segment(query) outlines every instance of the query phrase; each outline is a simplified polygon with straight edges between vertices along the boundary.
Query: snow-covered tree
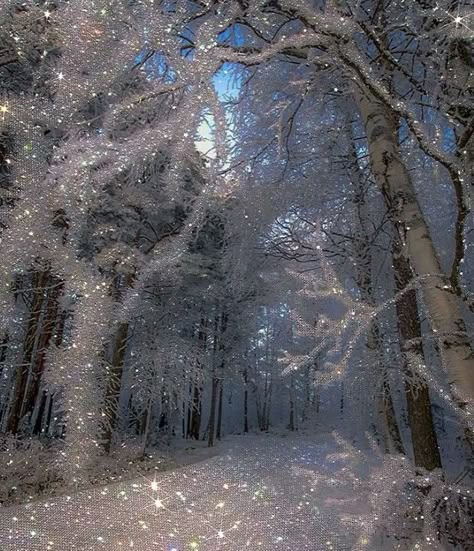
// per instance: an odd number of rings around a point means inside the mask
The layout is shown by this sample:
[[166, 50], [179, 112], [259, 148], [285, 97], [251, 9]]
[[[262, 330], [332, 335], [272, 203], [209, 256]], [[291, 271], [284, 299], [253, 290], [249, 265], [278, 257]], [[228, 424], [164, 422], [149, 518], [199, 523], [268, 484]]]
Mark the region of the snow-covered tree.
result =
[[[398, 468], [397, 495], [430, 495], [424, 531], [431, 538], [448, 514], [440, 504], [441, 490], [459, 504], [468, 494], [456, 484], [468, 474], [473, 451], [474, 375], [471, 179], [474, 154], [472, 11], [464, 0], [176, 0], [4, 0], [0, 6], [0, 183], [2, 282], [0, 293], [0, 448], [11, 462], [37, 450], [57, 460], [48, 475], [65, 483], [84, 481], [97, 463], [114, 461], [120, 449], [136, 449], [139, 457], [179, 439], [204, 440], [211, 447], [228, 432], [336, 430], [349, 441], [376, 441], [382, 481], [388, 481], [391, 467]], [[390, 499], [379, 490], [381, 506], [392, 512]]]

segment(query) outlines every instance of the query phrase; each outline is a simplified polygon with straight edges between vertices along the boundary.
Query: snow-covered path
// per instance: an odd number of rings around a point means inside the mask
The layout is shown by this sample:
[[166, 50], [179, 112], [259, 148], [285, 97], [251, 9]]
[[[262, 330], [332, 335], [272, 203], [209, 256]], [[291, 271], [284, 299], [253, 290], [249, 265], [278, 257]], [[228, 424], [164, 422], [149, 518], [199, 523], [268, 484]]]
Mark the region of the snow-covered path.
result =
[[365, 527], [373, 514], [359, 477], [349, 467], [349, 458], [334, 453], [338, 447], [330, 436], [316, 439], [248, 436], [231, 438], [220, 456], [170, 472], [160, 473], [156, 480], [144, 478], [41, 501], [22, 506], [0, 509], [0, 551], [72, 551], [132, 549], [136, 551], [187, 551], [244, 550], [298, 551], [383, 549], [379, 546], [369, 545]]

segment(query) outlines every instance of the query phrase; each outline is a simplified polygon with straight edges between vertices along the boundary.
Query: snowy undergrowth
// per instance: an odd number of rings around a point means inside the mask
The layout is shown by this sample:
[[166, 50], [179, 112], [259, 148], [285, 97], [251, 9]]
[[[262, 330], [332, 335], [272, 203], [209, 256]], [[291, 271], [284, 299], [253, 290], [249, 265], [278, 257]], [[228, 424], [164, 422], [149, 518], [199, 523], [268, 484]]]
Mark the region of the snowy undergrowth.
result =
[[42, 497], [61, 495], [87, 488], [122, 481], [152, 472], [161, 472], [200, 461], [216, 454], [217, 450], [208, 448], [205, 442], [176, 441], [172, 446], [147, 450], [144, 455], [142, 442], [130, 440], [110, 454], [100, 456], [78, 475], [78, 479], [66, 479], [62, 473], [60, 460], [63, 445], [62, 441], [41, 441], [31, 438], [18, 439], [5, 436], [0, 439], [0, 456], [2, 467], [0, 471], [0, 507], [34, 501]]
[[374, 543], [378, 540], [384, 549], [399, 549], [422, 550], [426, 549], [447, 550], [455, 550], [474, 549], [474, 531], [472, 527], [472, 519], [474, 515], [474, 494], [468, 486], [446, 481], [441, 470], [430, 472], [415, 467], [413, 463], [405, 457], [385, 455], [378, 468], [373, 470], [366, 482], [370, 490], [369, 496], [371, 507], [375, 514], [369, 534], [368, 541]]
[[295, 475], [305, 477], [309, 483], [309, 489], [305, 494], [303, 503], [314, 503], [315, 514], [336, 519], [350, 537], [351, 544], [350, 548], [358, 551], [363, 549], [395, 551], [452, 550], [474, 549], [474, 531], [471, 526], [474, 515], [474, 493], [467, 483], [454, 483], [445, 481], [441, 469], [430, 472], [417, 468], [410, 459], [402, 455], [390, 455], [381, 453], [375, 445], [360, 443], [354, 446], [335, 432], [321, 440], [321, 454], [316, 459], [311, 452], [303, 462], [298, 461], [292, 469]]

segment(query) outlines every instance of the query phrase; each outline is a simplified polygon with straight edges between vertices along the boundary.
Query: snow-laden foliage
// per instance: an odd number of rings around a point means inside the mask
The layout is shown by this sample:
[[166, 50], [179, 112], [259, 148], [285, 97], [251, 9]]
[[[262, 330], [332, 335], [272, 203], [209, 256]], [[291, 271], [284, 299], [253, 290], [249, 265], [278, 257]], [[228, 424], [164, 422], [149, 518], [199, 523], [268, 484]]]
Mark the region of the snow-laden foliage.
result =
[[[464, 520], [471, 510], [474, 396], [471, 181], [473, 161], [473, 11], [464, 0], [352, 0], [319, 2], [311, 0], [162, 0], [5, 0], [0, 5], [0, 206], [1, 210], [0, 421], [3, 453], [10, 463], [1, 485], [24, 486], [35, 490], [27, 472], [35, 454], [53, 459], [54, 475], [44, 471], [36, 486], [86, 483], [97, 462], [112, 461], [116, 451], [128, 446], [136, 456], [183, 439], [206, 440], [210, 448], [228, 432], [268, 431], [279, 425], [289, 430], [337, 431], [345, 441], [368, 437], [376, 443], [376, 474], [365, 481], [373, 497], [359, 545], [376, 545], [382, 529], [372, 512], [383, 509], [394, 522], [383, 526], [389, 539], [401, 534], [416, 546], [419, 533], [431, 545], [470, 546]], [[355, 460], [367, 456], [352, 448], [346, 451]]]

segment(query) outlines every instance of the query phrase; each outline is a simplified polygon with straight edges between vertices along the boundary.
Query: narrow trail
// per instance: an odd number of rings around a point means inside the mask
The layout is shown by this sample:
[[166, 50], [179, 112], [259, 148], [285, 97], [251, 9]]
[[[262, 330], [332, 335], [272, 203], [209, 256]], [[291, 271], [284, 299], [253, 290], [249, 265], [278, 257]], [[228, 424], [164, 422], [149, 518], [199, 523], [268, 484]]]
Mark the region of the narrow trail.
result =
[[380, 545], [369, 544], [368, 532], [373, 515], [361, 479], [364, 473], [354, 471], [330, 435], [313, 439], [302, 437], [232, 437], [223, 447], [220, 455], [197, 464], [157, 475], [157, 479], [143, 478], [80, 492], [71, 496], [62, 496], [25, 505], [0, 509], [0, 551], [75, 551], [132, 549], [136, 551], [216, 551], [221, 549], [237, 551], [254, 550], [276, 551], [283, 550], [301, 551], [383, 549]]

